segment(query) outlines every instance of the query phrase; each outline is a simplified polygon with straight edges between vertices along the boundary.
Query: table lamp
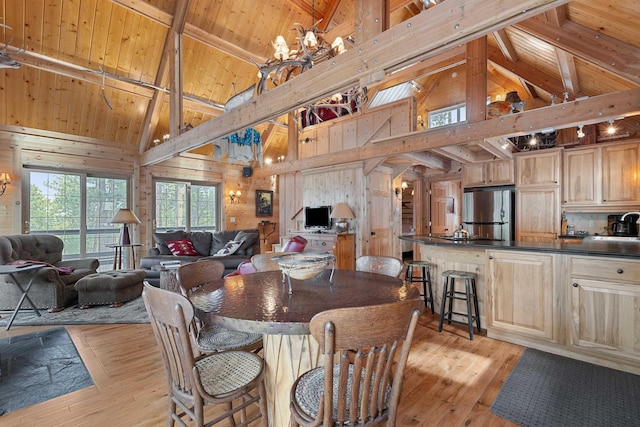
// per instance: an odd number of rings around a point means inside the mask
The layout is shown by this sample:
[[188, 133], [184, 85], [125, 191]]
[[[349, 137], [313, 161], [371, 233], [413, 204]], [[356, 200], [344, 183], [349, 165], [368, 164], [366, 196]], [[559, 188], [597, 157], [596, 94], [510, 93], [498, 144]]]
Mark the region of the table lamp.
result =
[[351, 218], [355, 218], [354, 214], [347, 203], [337, 203], [331, 213], [330, 217], [333, 219], [337, 219], [335, 228], [337, 233], [346, 233], [348, 230], [348, 223], [345, 219]]
[[119, 209], [115, 216], [112, 219], [111, 223], [119, 223], [123, 224], [123, 228], [120, 235], [120, 245], [127, 245], [131, 244], [131, 242], [128, 228], [128, 224], [140, 224], [141, 222], [134, 212], [129, 209], [123, 208], [124, 209]]

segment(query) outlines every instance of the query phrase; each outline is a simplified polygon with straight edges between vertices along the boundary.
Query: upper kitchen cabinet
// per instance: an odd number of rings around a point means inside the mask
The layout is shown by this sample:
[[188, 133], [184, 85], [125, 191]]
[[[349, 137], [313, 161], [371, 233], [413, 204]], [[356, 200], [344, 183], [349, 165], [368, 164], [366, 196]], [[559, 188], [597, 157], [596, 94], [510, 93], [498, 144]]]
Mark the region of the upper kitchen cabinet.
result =
[[516, 164], [516, 187], [533, 186], [558, 186], [560, 181], [561, 149], [546, 149], [533, 151], [517, 154], [515, 158]]
[[639, 143], [632, 143], [630, 144], [619, 144], [602, 147], [602, 203], [608, 205], [619, 205], [636, 204], [639, 200], [638, 178], [639, 168]]
[[462, 181], [463, 187], [473, 187], [514, 184], [514, 167], [512, 158], [504, 160], [497, 160], [493, 161], [467, 164], [463, 165], [462, 172]]
[[574, 208], [588, 208], [609, 210], [613, 207], [623, 210], [631, 209], [640, 202], [639, 180], [638, 176], [640, 164], [640, 143], [636, 142], [629, 143], [616, 143], [566, 150], [563, 154], [563, 193], [562, 200], [563, 208], [570, 210]]

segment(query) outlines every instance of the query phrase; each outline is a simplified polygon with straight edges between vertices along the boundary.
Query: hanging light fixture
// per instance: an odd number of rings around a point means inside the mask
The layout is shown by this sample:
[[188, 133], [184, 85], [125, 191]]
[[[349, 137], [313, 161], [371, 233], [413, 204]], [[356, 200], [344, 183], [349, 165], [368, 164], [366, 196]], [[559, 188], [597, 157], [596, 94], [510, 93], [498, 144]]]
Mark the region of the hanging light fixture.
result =
[[583, 131], [583, 125], [579, 125], [578, 128], [577, 132], [577, 136], [578, 138], [582, 138], [586, 135], [585, 134]]

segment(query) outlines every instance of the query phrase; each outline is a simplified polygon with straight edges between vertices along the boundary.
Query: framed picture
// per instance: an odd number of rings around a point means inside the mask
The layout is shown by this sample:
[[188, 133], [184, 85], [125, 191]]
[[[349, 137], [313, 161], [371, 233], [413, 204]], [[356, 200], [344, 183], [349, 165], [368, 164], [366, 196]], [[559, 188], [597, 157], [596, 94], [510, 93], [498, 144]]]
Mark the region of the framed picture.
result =
[[256, 190], [256, 216], [273, 216], [273, 191], [261, 190]]

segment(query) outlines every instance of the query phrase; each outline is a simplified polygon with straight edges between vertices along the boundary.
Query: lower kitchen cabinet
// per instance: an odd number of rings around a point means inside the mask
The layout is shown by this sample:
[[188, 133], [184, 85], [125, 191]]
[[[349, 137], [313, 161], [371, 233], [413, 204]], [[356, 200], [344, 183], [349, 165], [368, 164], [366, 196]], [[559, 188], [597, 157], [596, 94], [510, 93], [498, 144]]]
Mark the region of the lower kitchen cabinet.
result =
[[570, 283], [569, 297], [571, 309], [571, 318], [569, 336], [569, 345], [598, 357], [616, 360], [622, 358], [640, 362], [640, 265], [636, 262], [612, 258], [601, 258], [572, 256], [569, 260]]
[[527, 253], [519, 251], [488, 251], [487, 292], [487, 314], [488, 330], [496, 330], [550, 341], [554, 341], [553, 325], [554, 317], [554, 300], [553, 255]]

